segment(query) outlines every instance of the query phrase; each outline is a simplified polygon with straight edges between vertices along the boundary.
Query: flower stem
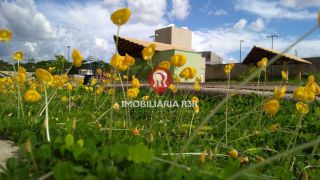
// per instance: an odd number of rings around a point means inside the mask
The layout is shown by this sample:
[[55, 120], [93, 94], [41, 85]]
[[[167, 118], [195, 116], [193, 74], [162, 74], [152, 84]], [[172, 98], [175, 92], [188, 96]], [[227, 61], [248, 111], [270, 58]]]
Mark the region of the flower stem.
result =
[[45, 122], [46, 134], [48, 142], [50, 142], [50, 138], [49, 127], [49, 123], [48, 108], [48, 103], [47, 92], [47, 88], [45, 84], [44, 83], [45, 97], [45, 102], [46, 106], [45, 111]]
[[226, 102], [225, 117], [225, 141], [227, 146], [228, 142], [227, 135], [228, 131], [228, 120], [227, 122], [228, 118], [228, 103], [229, 95], [230, 79], [230, 73], [228, 74], [227, 87], [227, 97]]

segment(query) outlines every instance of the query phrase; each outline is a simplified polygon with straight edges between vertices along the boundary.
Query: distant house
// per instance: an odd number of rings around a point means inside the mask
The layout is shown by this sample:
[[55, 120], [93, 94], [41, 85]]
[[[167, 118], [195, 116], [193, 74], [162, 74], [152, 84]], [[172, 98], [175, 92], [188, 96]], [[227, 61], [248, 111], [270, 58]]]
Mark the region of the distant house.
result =
[[[175, 74], [179, 74], [185, 66], [190, 66], [195, 67], [197, 72], [197, 76], [202, 76], [203, 81], [205, 78], [205, 58], [203, 58], [201, 53], [192, 50], [192, 32], [185, 28], [179, 28], [174, 26], [170, 26], [165, 28], [156, 30], [155, 33], [155, 42], [139, 40], [134, 38], [124, 37], [119, 37], [118, 42], [118, 50], [120, 55], [124, 55], [127, 53], [132, 56], [136, 58], [136, 60], [142, 59], [141, 51], [146, 47], [153, 43], [157, 44], [156, 45], [155, 54], [153, 58], [153, 63], [155, 67], [160, 61], [166, 60], [170, 60], [171, 56], [178, 54], [183, 54], [187, 57], [187, 61], [184, 67], [180, 67], [173, 70]], [[116, 36], [114, 36], [114, 40], [116, 41]], [[187, 82], [193, 82], [190, 80]], [[183, 78], [181, 81], [184, 82]]]
[[205, 63], [210, 65], [217, 64], [221, 64], [223, 63], [223, 59], [215, 53], [210, 51], [202, 51], [204, 52], [200, 52], [205, 59]]

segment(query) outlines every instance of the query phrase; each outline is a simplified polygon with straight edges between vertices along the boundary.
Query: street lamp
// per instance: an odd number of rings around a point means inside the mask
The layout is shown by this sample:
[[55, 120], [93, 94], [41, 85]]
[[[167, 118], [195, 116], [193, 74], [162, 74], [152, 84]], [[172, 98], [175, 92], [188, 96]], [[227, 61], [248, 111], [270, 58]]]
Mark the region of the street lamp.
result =
[[155, 34], [148, 37], [153, 39], [153, 42], [155, 42], [155, 38], [159, 35], [157, 34]]
[[68, 45], [67, 47], [68, 51], [67, 52], [68, 54], [67, 57], [68, 55], [67, 59], [69, 63], [69, 58], [70, 54], [69, 56], [70, 52], [70, 47], [72, 46]]
[[275, 33], [267, 35], [267, 38], [271, 38], [272, 44], [272, 51], [273, 49], [274, 45], [273, 47], [274, 38], [278, 38], [279, 36], [279, 34], [276, 34]]
[[242, 59], [242, 43], [246, 41], [242, 40], [240, 40], [240, 52], [239, 63], [241, 63]]

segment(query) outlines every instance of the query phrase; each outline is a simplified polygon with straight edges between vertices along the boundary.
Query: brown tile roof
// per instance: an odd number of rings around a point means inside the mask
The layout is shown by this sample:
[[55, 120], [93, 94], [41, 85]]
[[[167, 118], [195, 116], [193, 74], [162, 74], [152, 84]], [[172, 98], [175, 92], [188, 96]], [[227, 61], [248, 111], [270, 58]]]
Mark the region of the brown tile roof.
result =
[[270, 60], [274, 57], [278, 55], [281, 55], [281, 57], [275, 62], [272, 64], [281, 64], [284, 62], [282, 61], [287, 61], [293, 64], [302, 64], [300, 63], [307, 64], [312, 64], [312, 63], [306, 60], [290, 54], [286, 53], [282, 53], [278, 51], [262, 47], [256, 46], [254, 46], [249, 53], [242, 63], [245, 64], [251, 64], [251, 63], [255, 64], [263, 58], [265, 57], [269, 59]]
[[[118, 45], [119, 54], [123, 55], [126, 53], [127, 53], [132, 56], [137, 57], [141, 57], [141, 52], [143, 48], [148, 46], [151, 44], [156, 44], [156, 51], [178, 50], [187, 51], [193, 51], [193, 50], [188, 48], [176, 46], [168, 44], [156, 42], [145, 41], [133, 38], [123, 37], [119, 36], [119, 40]], [[114, 36], [114, 40], [116, 43], [116, 36]]]

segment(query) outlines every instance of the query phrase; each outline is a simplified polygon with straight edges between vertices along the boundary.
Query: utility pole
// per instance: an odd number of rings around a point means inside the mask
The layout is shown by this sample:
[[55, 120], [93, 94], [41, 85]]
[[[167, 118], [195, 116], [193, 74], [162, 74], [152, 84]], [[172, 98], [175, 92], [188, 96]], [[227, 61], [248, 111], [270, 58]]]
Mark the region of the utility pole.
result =
[[246, 41], [242, 40], [240, 40], [240, 52], [239, 63], [241, 63], [242, 59], [242, 43]]
[[274, 49], [274, 45], [273, 41], [274, 43], [274, 38], [278, 38], [279, 36], [279, 34], [276, 34], [275, 33], [267, 35], [267, 38], [271, 38], [272, 44], [272, 51]]
[[155, 34], [148, 37], [153, 39], [153, 42], [155, 42], [155, 38], [159, 35], [157, 34]]

